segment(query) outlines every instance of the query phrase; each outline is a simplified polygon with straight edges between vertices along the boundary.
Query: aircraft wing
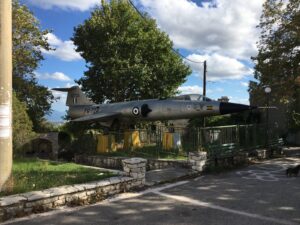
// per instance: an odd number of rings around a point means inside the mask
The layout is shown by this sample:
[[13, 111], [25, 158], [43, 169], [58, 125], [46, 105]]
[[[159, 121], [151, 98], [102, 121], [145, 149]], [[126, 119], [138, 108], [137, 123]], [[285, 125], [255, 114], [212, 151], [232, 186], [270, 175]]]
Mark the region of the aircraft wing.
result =
[[81, 117], [73, 120], [71, 121], [78, 122], [91, 122], [98, 121], [102, 122], [100, 121], [106, 121], [117, 117], [121, 114], [117, 112], [112, 112], [110, 113], [98, 113]]

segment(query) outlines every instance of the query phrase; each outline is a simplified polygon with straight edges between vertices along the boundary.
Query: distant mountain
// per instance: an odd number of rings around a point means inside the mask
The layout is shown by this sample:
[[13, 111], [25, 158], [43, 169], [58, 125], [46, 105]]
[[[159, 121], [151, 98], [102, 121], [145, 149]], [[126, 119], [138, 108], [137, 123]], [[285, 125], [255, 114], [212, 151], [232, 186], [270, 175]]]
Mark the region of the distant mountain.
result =
[[66, 114], [66, 112], [55, 111], [54, 109], [51, 114], [46, 116], [46, 119], [51, 122], [62, 122], [64, 121], [63, 118]]

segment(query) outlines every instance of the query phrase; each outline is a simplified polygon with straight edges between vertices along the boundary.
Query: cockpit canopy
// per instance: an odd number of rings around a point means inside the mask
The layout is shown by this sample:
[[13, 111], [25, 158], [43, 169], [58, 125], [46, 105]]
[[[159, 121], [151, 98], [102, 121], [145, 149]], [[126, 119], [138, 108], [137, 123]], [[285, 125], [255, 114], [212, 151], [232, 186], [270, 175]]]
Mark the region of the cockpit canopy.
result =
[[197, 94], [188, 94], [184, 95], [181, 95], [172, 97], [171, 99], [178, 100], [183, 100], [198, 101], [213, 101], [210, 98], [202, 96], [203, 95]]

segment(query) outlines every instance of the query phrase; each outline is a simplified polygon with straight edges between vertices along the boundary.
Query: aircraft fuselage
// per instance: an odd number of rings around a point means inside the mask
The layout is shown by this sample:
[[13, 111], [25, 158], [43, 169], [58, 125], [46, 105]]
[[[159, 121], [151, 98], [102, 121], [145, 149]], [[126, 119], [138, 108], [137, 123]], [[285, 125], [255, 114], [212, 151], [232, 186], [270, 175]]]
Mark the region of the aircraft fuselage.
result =
[[107, 104], [93, 105], [82, 105], [70, 106], [69, 115], [72, 119], [80, 118], [81, 117], [101, 113], [119, 112], [120, 114], [119, 120], [124, 121], [133, 121], [137, 120], [144, 121], [167, 120], [183, 119], [187, 119], [197, 117], [211, 115], [216, 115], [220, 114], [220, 102], [214, 101], [207, 102], [203, 101], [177, 100], [172, 100], [168, 99], [164, 100], [159, 100], [154, 99], [150, 100], [133, 101], [118, 103]]

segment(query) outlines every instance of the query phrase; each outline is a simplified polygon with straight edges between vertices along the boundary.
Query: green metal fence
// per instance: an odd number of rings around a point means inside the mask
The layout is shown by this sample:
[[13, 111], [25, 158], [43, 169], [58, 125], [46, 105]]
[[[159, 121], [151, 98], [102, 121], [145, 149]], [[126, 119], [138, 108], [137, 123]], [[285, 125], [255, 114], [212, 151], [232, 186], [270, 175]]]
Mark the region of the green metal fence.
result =
[[[195, 151], [206, 151], [209, 153], [218, 149], [226, 148], [233, 145], [235, 149], [239, 151], [245, 151], [250, 152], [255, 149], [267, 146], [271, 141], [272, 143], [279, 138], [275, 129], [267, 133], [264, 124], [256, 125], [258, 124], [250, 124], [248, 125], [238, 125], [200, 128], [184, 128], [176, 127], [168, 128], [164, 126], [156, 126], [155, 129], [142, 129], [134, 130], [139, 132], [139, 137], [141, 145], [139, 148], [129, 147], [131, 148], [124, 148], [124, 132], [116, 132], [112, 133], [115, 137], [118, 148], [116, 152], [109, 152], [110, 155], [127, 156], [135, 156], [155, 158], [176, 159], [186, 159], [188, 152]], [[172, 133], [175, 141], [172, 147], [167, 149], [164, 143], [164, 138], [166, 137], [166, 133]]]

